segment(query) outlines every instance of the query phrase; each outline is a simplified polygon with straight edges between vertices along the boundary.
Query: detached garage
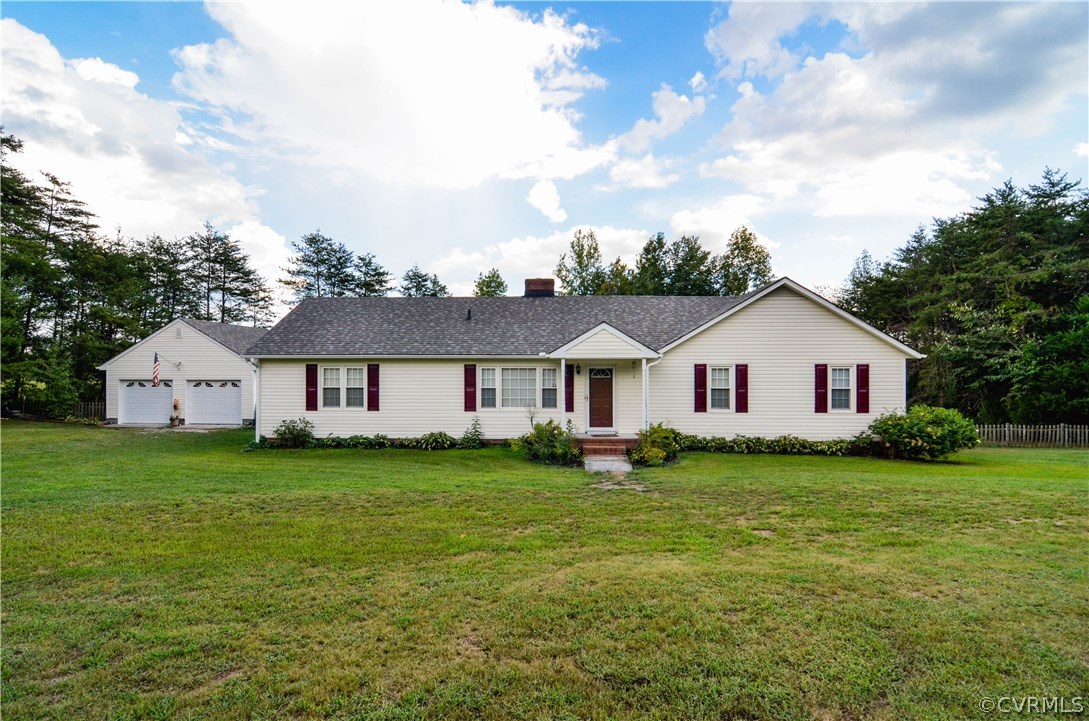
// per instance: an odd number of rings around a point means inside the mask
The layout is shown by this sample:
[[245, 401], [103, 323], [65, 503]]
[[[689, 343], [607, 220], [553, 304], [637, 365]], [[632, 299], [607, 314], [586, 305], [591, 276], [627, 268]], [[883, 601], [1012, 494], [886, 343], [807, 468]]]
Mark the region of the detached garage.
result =
[[[178, 318], [101, 366], [106, 373], [107, 422], [123, 425], [166, 425], [175, 413], [185, 425], [235, 426], [252, 424], [254, 417], [254, 383], [255, 367], [243, 357], [246, 349], [266, 333], [265, 329]], [[156, 354], [159, 360], [158, 383], [153, 382]]]

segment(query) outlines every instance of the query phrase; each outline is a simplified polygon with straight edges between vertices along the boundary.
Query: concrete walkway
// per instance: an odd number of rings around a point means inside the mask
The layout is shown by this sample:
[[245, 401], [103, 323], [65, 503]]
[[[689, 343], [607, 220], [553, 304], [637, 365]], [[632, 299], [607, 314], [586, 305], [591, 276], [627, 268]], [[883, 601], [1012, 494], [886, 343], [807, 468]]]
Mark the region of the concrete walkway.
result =
[[614, 456], [594, 455], [585, 457], [584, 463], [585, 469], [589, 472], [627, 473], [633, 470], [629, 459], [625, 456]]

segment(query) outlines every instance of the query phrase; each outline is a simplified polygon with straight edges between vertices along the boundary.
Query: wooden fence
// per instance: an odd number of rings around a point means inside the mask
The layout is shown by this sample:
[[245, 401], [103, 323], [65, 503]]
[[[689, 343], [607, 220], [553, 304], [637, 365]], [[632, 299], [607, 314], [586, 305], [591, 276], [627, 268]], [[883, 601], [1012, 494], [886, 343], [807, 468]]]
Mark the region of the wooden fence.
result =
[[995, 424], [977, 426], [977, 430], [984, 446], [1025, 447], [1060, 447], [1089, 448], [1089, 426], [1064, 424], [1042, 425]]
[[80, 402], [76, 404], [73, 415], [79, 418], [93, 418], [101, 420], [106, 420], [106, 406], [105, 401], [99, 401], [95, 402]]

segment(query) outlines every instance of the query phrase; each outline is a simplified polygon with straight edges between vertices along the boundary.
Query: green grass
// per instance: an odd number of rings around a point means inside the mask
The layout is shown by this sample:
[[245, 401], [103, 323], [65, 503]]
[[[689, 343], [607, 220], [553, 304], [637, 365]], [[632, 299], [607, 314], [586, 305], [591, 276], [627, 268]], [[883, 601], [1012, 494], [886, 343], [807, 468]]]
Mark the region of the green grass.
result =
[[1089, 696], [1089, 453], [977, 449], [940, 465], [863, 459], [691, 454], [672, 467], [638, 472], [631, 479], [647, 490], [603, 490], [583, 471], [530, 466], [503, 449], [437, 452], [343, 450], [239, 452], [249, 433], [150, 433], [4, 421], [2, 428], [3, 710], [5, 719], [494, 718], [653, 718], [898, 719], [981, 718], [980, 696]]

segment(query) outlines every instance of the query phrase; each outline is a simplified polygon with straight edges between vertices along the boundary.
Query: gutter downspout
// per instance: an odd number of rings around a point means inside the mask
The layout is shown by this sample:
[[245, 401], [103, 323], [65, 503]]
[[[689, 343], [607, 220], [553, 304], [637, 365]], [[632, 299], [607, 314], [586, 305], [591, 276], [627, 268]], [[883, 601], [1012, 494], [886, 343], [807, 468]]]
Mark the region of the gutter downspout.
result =
[[663, 357], [659, 356], [656, 360], [648, 364], [645, 356], [642, 360], [643, 399], [642, 418], [644, 431], [649, 428], [649, 369], [660, 362]]
[[260, 429], [259, 399], [260, 397], [260, 361], [257, 359], [250, 359], [254, 366], [254, 381], [253, 385], [254, 401], [254, 416], [255, 436], [254, 441], [259, 443], [261, 438]]

